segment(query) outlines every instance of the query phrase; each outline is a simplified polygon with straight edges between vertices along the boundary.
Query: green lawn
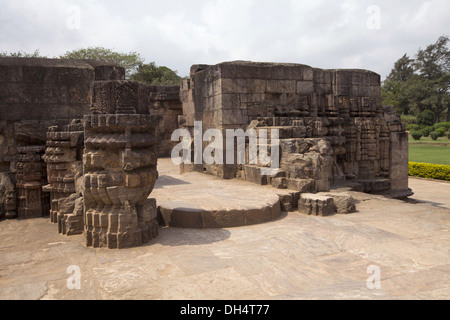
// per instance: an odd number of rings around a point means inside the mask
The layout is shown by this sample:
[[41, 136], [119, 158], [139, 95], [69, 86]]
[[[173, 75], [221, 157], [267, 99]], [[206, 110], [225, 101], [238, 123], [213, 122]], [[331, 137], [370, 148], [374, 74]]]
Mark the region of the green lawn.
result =
[[[450, 145], [432, 145], [409, 143], [409, 161], [414, 162], [427, 163], [445, 165], [450, 165]], [[449, 142], [449, 140], [445, 138], [446, 141]]]
[[432, 137], [423, 137], [419, 140], [414, 140], [410, 135], [409, 140], [409, 144], [417, 145], [420, 144], [427, 144], [427, 145], [431, 144], [442, 145], [446, 145], [450, 146], [450, 139], [447, 138], [447, 136], [438, 138], [439, 139], [435, 141], [430, 138]]

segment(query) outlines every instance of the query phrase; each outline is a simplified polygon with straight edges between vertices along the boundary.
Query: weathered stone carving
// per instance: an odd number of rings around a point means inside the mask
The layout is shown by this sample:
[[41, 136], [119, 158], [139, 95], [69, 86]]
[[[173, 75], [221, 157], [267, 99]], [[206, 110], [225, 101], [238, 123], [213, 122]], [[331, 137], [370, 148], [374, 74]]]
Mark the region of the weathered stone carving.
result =
[[46, 172], [45, 164], [41, 158], [45, 151], [45, 146], [27, 146], [27, 147], [18, 147], [18, 162], [16, 172], [16, 181], [17, 197], [18, 201], [17, 206], [18, 219], [25, 219], [43, 217], [44, 215], [48, 215], [49, 210], [48, 197], [43, 195], [42, 186], [46, 184]]
[[4, 218], [8, 219], [12, 219], [17, 216], [16, 207], [16, 196], [14, 180], [12, 174], [6, 173], [2, 172], [4, 173], [0, 173], [0, 219]]
[[[74, 211], [74, 201], [82, 195], [76, 189], [76, 180], [82, 176], [82, 154], [84, 139], [84, 127], [81, 120], [73, 120], [70, 124], [65, 126], [61, 129], [57, 126], [50, 127], [47, 136], [47, 147], [45, 155], [43, 158], [47, 164], [47, 175], [49, 184], [42, 189], [50, 194], [50, 202], [51, 206], [50, 215], [51, 221], [58, 224], [58, 232], [64, 234], [72, 235], [82, 233], [84, 228], [83, 219], [83, 212], [79, 210]], [[70, 200], [70, 210], [65, 204], [68, 197]]]
[[153, 188], [158, 177], [155, 147], [155, 123], [153, 118], [139, 101], [142, 97], [142, 85], [134, 82], [122, 81], [106, 81], [95, 83], [94, 103], [92, 109], [93, 114], [84, 116], [85, 130], [85, 147], [83, 159], [84, 173], [84, 207], [86, 218], [85, 224], [86, 242], [87, 246], [114, 248], [125, 248], [142, 245], [157, 236], [156, 205], [155, 200], [147, 199]]
[[[14, 187], [8, 195], [8, 206], [12, 208], [16, 204], [19, 208], [10, 210], [8, 216], [12, 216], [17, 211], [20, 218], [24, 218], [49, 215], [49, 193], [39, 192], [43, 185], [47, 185], [45, 163], [39, 158], [45, 149], [47, 127], [55, 126], [62, 127], [73, 119], [81, 118], [88, 113], [92, 98], [92, 86], [95, 80], [120, 80], [125, 78], [125, 70], [120, 66], [102, 61], [54, 59], [22, 58], [0, 58], [0, 172], [12, 174], [17, 174], [17, 198], [13, 194]], [[39, 170], [43, 171], [40, 179]], [[41, 202], [41, 209], [36, 205]], [[0, 202], [4, 202], [3, 197]]]
[[8, 219], [12, 219], [16, 217], [17, 216], [16, 207], [16, 192], [13, 190], [6, 190], [5, 193], [4, 208], [5, 212], [4, 216]]
[[[0, 58], [0, 173], [0, 216], [26, 218], [40, 217], [51, 213], [51, 220], [58, 224], [58, 231], [64, 234], [80, 234], [84, 228], [87, 246], [115, 248], [138, 246], [157, 236], [156, 201], [148, 198], [157, 178], [157, 156], [168, 155], [176, 142], [170, 142], [171, 133], [179, 126], [193, 130], [195, 121], [202, 121], [202, 130], [217, 129], [224, 133], [229, 129], [254, 129], [258, 132], [278, 130], [280, 140], [280, 170], [273, 176], [263, 175], [260, 169], [269, 167], [260, 161], [250, 164], [186, 165], [181, 170], [205, 172], [224, 178], [240, 178], [282, 189], [291, 189], [292, 193], [283, 196], [281, 203], [285, 210], [293, 210], [299, 205], [301, 210], [309, 214], [349, 213], [355, 211], [353, 198], [329, 193], [332, 186], [351, 181], [356, 189], [371, 192], [388, 191], [391, 195], [401, 198], [411, 194], [408, 185], [408, 139], [404, 125], [391, 109], [381, 107], [380, 76], [370, 71], [358, 70], [322, 70], [303, 65], [239, 62], [192, 66], [190, 79], [183, 81], [182, 86], [154, 87], [124, 80], [126, 70], [114, 64], [87, 60], [18, 59]], [[248, 161], [250, 148], [247, 144], [246, 157]], [[82, 121], [69, 122], [84, 117]]]
[[298, 207], [300, 212], [309, 215], [324, 216], [328, 216], [336, 213], [333, 198], [327, 196], [314, 194], [302, 194], [299, 201]]
[[223, 178], [241, 178], [261, 184], [270, 184], [278, 188], [286, 188], [302, 192], [313, 192], [330, 191], [331, 186], [349, 181], [359, 181], [367, 192], [379, 192], [388, 191], [397, 198], [412, 195], [408, 185], [408, 143], [404, 125], [392, 111], [381, 106], [380, 76], [372, 72], [363, 70], [324, 70], [296, 64], [257, 63], [238, 61], [222, 63], [214, 66], [194, 65], [191, 69], [191, 78], [182, 82], [180, 96], [183, 103], [183, 115], [180, 119], [180, 125], [192, 131], [195, 121], [202, 121], [204, 130], [215, 128], [223, 131], [227, 129], [278, 129], [280, 138], [281, 150], [281, 169], [276, 176], [261, 176], [258, 172], [259, 165], [245, 165], [227, 164], [210, 166], [206, 165], [183, 165], [182, 172], [192, 170], [214, 174]]
[[311, 194], [305, 193], [300, 195], [300, 199], [298, 205], [298, 210], [302, 213], [309, 215], [323, 216], [327, 216], [335, 214], [348, 214], [356, 212], [356, 208], [354, 198], [346, 194], [341, 193], [331, 194], [323, 193]]
[[180, 94], [180, 86], [149, 86], [147, 90], [149, 91], [149, 108], [152, 115], [160, 118], [157, 125], [155, 134], [158, 138], [156, 149], [157, 155], [159, 157], [169, 157], [173, 148], [175, 147], [176, 143], [171, 141], [172, 133], [178, 128], [178, 118], [183, 114], [182, 107], [179, 96]]

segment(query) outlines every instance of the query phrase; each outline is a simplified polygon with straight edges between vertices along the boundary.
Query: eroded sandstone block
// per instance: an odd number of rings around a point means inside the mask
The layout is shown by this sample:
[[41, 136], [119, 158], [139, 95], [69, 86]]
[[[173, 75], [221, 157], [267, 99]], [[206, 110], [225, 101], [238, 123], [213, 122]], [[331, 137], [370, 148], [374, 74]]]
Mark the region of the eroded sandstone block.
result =
[[302, 194], [299, 201], [298, 206], [299, 212], [309, 215], [322, 216], [327, 216], [332, 215], [336, 213], [336, 209], [333, 198], [328, 196], [315, 194]]
[[356, 203], [353, 197], [347, 194], [343, 193], [332, 193], [330, 194], [325, 194], [325, 195], [333, 198], [333, 199], [337, 214], [349, 214], [357, 212], [356, 207]]
[[280, 194], [279, 196], [280, 198], [281, 210], [290, 212], [295, 210], [298, 208], [298, 204], [300, 197], [300, 192], [291, 192], [288, 194]]
[[350, 214], [356, 212], [356, 206], [355, 201], [352, 196], [344, 193], [318, 193], [316, 194], [301, 194], [300, 199], [298, 203], [298, 208], [299, 212], [310, 215], [325, 216], [336, 214]]

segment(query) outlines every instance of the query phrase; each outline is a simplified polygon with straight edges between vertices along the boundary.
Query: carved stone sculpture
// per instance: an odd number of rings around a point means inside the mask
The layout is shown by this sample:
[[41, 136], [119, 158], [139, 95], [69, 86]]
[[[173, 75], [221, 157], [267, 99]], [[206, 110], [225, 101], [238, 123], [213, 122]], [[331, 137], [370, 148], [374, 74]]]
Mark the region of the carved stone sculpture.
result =
[[8, 173], [0, 173], [0, 219], [4, 218], [8, 219], [12, 219], [17, 216], [16, 207], [16, 197], [15, 186], [12, 175]]
[[8, 219], [12, 219], [16, 217], [17, 216], [16, 207], [16, 192], [13, 190], [7, 190], [5, 193], [4, 207], [5, 213], [5, 218]]
[[45, 146], [27, 146], [27, 147], [18, 147], [18, 160], [16, 176], [17, 183], [16, 185], [18, 196], [17, 211], [19, 219], [25, 219], [42, 217], [47, 214], [49, 210], [48, 197], [43, 195], [42, 186], [46, 184], [46, 171], [45, 164], [41, 158], [45, 151]]
[[[58, 126], [50, 127], [47, 136], [47, 147], [45, 155], [43, 158], [47, 164], [47, 174], [49, 184], [42, 189], [50, 194], [50, 202], [51, 206], [50, 215], [51, 221], [58, 224], [58, 232], [64, 234], [81, 234], [84, 228], [83, 223], [83, 213], [78, 211], [74, 214], [74, 208], [72, 203], [72, 211], [68, 211], [66, 205], [63, 211], [61, 201], [65, 199], [70, 198], [73, 204], [81, 194], [76, 192], [76, 179], [82, 176], [82, 154], [84, 139], [84, 127], [81, 120], [73, 120], [70, 125], [65, 125], [61, 130]], [[75, 195], [75, 197], [70, 196]]]
[[127, 248], [142, 245], [157, 236], [156, 201], [147, 198], [152, 191], [158, 176], [157, 167], [157, 159], [155, 151], [155, 123], [153, 117], [143, 112], [149, 112], [140, 105], [142, 84], [125, 81], [106, 81], [96, 83], [92, 110], [93, 114], [84, 116], [85, 130], [85, 147], [83, 159], [84, 173], [84, 200], [86, 245], [96, 247], [119, 248]]

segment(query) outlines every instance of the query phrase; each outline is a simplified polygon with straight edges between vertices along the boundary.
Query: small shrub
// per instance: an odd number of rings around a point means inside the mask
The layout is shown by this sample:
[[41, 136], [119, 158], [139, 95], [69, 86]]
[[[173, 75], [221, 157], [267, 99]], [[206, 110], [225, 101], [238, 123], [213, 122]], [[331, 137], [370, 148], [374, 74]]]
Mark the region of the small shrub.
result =
[[450, 141], [450, 133], [448, 133], [447, 137]]
[[444, 127], [440, 127], [436, 129], [435, 132], [437, 132], [439, 135], [439, 137], [444, 137], [446, 133], [446, 129]]
[[440, 122], [442, 123], [438, 123], [433, 126], [434, 129], [436, 130], [436, 129], [441, 127], [445, 128], [446, 131], [450, 131], [450, 122]]
[[432, 140], [436, 141], [440, 137], [440, 133], [436, 132], [431, 132], [430, 137], [431, 135]]
[[421, 128], [422, 127], [416, 124], [410, 124], [406, 126], [406, 130], [411, 132], [416, 131], [416, 132], [420, 130]]
[[422, 133], [424, 137], [426, 137], [430, 136], [431, 132], [433, 132], [433, 127], [429, 126], [422, 126], [420, 130]]
[[413, 139], [417, 141], [421, 139], [423, 136], [422, 132], [418, 131], [415, 131], [411, 132], [411, 137], [412, 135]]
[[409, 175], [412, 176], [431, 179], [434, 179], [450, 181], [450, 165], [438, 165], [423, 163], [409, 162]]
[[401, 117], [401, 121], [407, 124], [407, 125], [416, 124], [417, 124], [417, 117], [416, 117], [412, 115], [402, 115]]

